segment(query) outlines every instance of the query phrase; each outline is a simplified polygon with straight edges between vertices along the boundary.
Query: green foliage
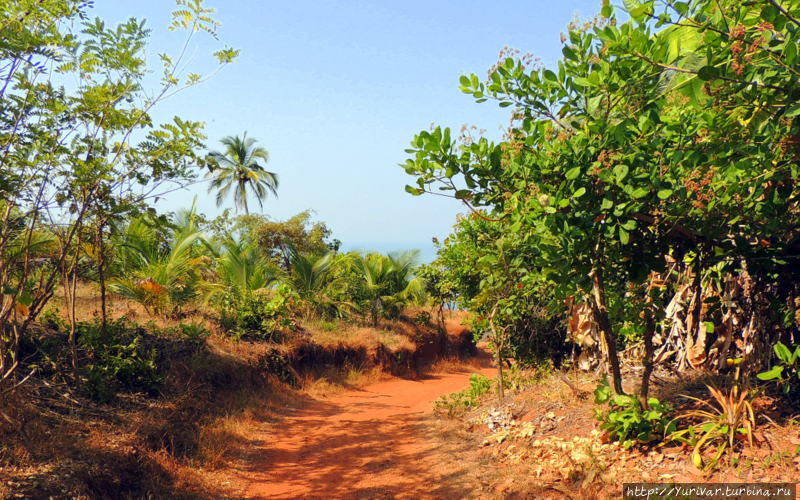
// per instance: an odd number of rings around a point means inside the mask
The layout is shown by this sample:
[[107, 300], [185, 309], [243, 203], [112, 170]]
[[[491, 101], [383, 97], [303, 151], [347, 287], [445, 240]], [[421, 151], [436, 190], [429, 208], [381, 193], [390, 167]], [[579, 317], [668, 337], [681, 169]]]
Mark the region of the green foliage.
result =
[[340, 317], [353, 306], [345, 298], [335, 295], [335, 290], [341, 282], [341, 276], [337, 273], [337, 269], [345, 264], [345, 260], [334, 251], [329, 251], [320, 255], [303, 254], [295, 249], [291, 249], [289, 270], [285, 279], [285, 284], [296, 294], [304, 309], [305, 315], [309, 317]]
[[473, 373], [470, 377], [470, 387], [462, 391], [443, 396], [434, 402], [434, 410], [438, 412], [444, 412], [449, 416], [453, 416], [470, 408], [477, 406], [481, 397], [492, 389], [493, 385], [493, 381], [485, 376], [480, 374]]
[[224, 304], [221, 310], [220, 323], [236, 337], [240, 338], [272, 341], [276, 342], [282, 340], [284, 334], [297, 329], [295, 304], [296, 296], [287, 285], [281, 284], [273, 290], [251, 293], [238, 297], [228, 297], [229, 301]]
[[458, 138], [443, 126], [420, 132], [412, 139], [404, 169], [415, 181], [405, 189], [413, 195], [428, 193], [451, 196], [472, 208], [471, 224], [489, 229], [483, 241], [479, 236], [442, 259], [435, 274], [441, 295], [457, 293], [466, 298], [471, 308], [485, 316], [498, 304], [496, 320], [501, 327], [512, 325], [526, 311], [526, 298], [537, 292], [546, 304], [557, 304], [569, 297], [593, 302], [592, 314], [608, 345], [610, 365], [618, 338], [635, 340], [652, 319], [658, 334], [662, 328], [659, 305], [669, 296], [641, 285], [653, 273], [666, 274], [668, 261], [691, 264], [699, 273], [716, 266], [725, 274], [747, 273], [780, 304], [796, 296], [799, 267], [795, 231], [800, 219], [797, 139], [800, 135], [799, 83], [796, 70], [800, 4], [785, 1], [782, 8], [757, 2], [691, 0], [686, 2], [653, 1], [625, 3], [623, 16], [607, 3], [598, 18], [568, 33], [561, 60], [548, 68], [519, 57], [503, 57], [484, 80], [475, 74], [461, 76], [460, 89], [478, 102], [493, 101], [512, 110], [512, 122], [501, 143], [463, 134]]
[[394, 318], [398, 317], [403, 308], [409, 304], [422, 302], [424, 294], [421, 281], [413, 276], [415, 265], [418, 255], [418, 251], [401, 252], [385, 255], [374, 253], [364, 255], [354, 254], [351, 261], [360, 282], [361, 297], [358, 303], [361, 310], [365, 312], [373, 326], [377, 325], [380, 317]]
[[[55, 286], [78, 275], [102, 274], [106, 251], [100, 240], [115, 222], [145, 209], [150, 200], [162, 194], [167, 183], [186, 183], [196, 178], [196, 168], [206, 162], [197, 152], [203, 149], [202, 124], [177, 117], [164, 124], [154, 123], [151, 113], [163, 99], [203, 79], [191, 72], [183, 83], [177, 74], [186, 70], [185, 51], [175, 59], [161, 53], [164, 74], [157, 88], [148, 88], [150, 70], [145, 52], [150, 33], [143, 21], [132, 18], [114, 26], [89, 16], [92, 2], [72, 0], [24, 0], [0, 5], [0, 103], [0, 141], [5, 149], [0, 162], [0, 288], [4, 293], [0, 315], [0, 332], [15, 332], [0, 344], [0, 370], [11, 383], [23, 336], [54, 295]], [[186, 45], [196, 31], [212, 32], [215, 23], [201, 0], [181, 0], [172, 29], [184, 32]], [[229, 49], [219, 62], [226, 65], [236, 54]], [[85, 272], [93, 264], [101, 263], [99, 269]]]
[[156, 394], [164, 379], [157, 365], [158, 354], [155, 347], [145, 347], [141, 336], [133, 334], [129, 325], [123, 319], [109, 324], [104, 333], [98, 323], [79, 323], [78, 328], [78, 338], [81, 349], [85, 351], [88, 360], [81, 369], [84, 380], [84, 388], [91, 397], [100, 401], [109, 401], [121, 390], [139, 391]]
[[627, 449], [637, 445], [648, 445], [663, 439], [666, 434], [671, 434], [675, 429], [675, 422], [670, 420], [671, 407], [655, 398], [648, 398], [648, 408], [644, 408], [637, 397], [629, 395], [614, 395], [605, 378], [597, 387], [594, 392], [596, 404], [608, 404], [608, 410], [595, 409], [595, 417], [601, 422], [600, 428], [609, 433], [612, 439], [617, 440]]
[[[701, 407], [683, 412], [678, 418], [692, 422], [686, 429], [674, 431], [669, 435], [668, 439], [680, 442], [692, 447], [692, 462], [698, 468], [709, 470], [714, 468], [725, 454], [735, 453], [742, 444], [741, 438], [752, 446], [753, 442], [753, 433], [756, 423], [754, 412], [748, 397], [748, 391], [740, 392], [739, 386], [735, 386], [726, 394], [712, 386], [707, 386], [712, 398], [712, 402], [692, 397], [688, 397], [696, 402]], [[711, 453], [711, 459], [703, 459], [707, 452]]]
[[111, 282], [111, 289], [122, 296], [140, 303], [152, 314], [174, 315], [199, 293], [201, 276], [200, 267], [208, 264], [206, 255], [209, 243], [199, 228], [194, 207], [188, 211], [177, 214], [164, 228], [155, 221], [140, 218], [131, 220], [120, 237], [119, 245], [123, 248], [123, 274]]
[[221, 205], [226, 197], [231, 193], [237, 209], [243, 209], [245, 213], [249, 214], [247, 198], [249, 190], [258, 202], [260, 207], [263, 207], [263, 201], [270, 192], [277, 197], [278, 175], [267, 170], [259, 161], [266, 163], [269, 159], [269, 155], [266, 149], [255, 146], [256, 139], [247, 137], [246, 131], [242, 137], [230, 136], [223, 138], [221, 142], [225, 147], [224, 152], [210, 152], [208, 160], [209, 171], [207, 177], [212, 179], [207, 191], [217, 191], [216, 198], [217, 207]]
[[196, 344], [203, 344], [210, 333], [202, 323], [182, 323], [178, 325], [178, 329], [183, 337]]
[[285, 270], [289, 269], [293, 250], [304, 255], [319, 255], [338, 250], [340, 245], [339, 241], [331, 238], [332, 232], [323, 221], [312, 221], [312, 210], [306, 210], [295, 215], [284, 221], [274, 221], [263, 215], [252, 215], [241, 217], [235, 222], [235, 230], [247, 233], [258, 245], [266, 257]]
[[778, 342], [772, 347], [779, 363], [774, 365], [768, 370], [757, 374], [757, 378], [763, 381], [774, 381], [781, 389], [784, 394], [788, 394], [794, 389], [800, 389], [800, 345], [795, 345], [793, 351], [783, 343]]
[[223, 238], [222, 249], [217, 251], [216, 265], [214, 271], [215, 279], [204, 282], [205, 300], [210, 303], [218, 303], [222, 300], [228, 302], [255, 292], [265, 291], [278, 279], [279, 275], [278, 269], [268, 260], [256, 243], [246, 236], [240, 236], [238, 240], [229, 234]]

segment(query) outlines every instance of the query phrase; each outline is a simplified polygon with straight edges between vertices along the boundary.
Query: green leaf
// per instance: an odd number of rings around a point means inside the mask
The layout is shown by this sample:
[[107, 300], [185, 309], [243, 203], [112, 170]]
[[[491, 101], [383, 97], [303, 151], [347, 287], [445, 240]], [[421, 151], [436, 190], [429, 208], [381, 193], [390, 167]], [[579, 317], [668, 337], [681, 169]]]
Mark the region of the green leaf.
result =
[[415, 196], [418, 196], [424, 193], [423, 189], [416, 188], [412, 186], [408, 185], [405, 186], [405, 191]]
[[573, 180], [579, 177], [581, 173], [581, 168], [579, 167], [573, 167], [567, 171], [565, 176], [567, 180]]
[[706, 81], [714, 80], [719, 77], [719, 69], [713, 66], [708, 65], [703, 67], [699, 70], [697, 74], [699, 79]]
[[612, 393], [607, 380], [605, 380], [598, 384], [594, 391], [595, 401], [596, 404], [602, 404], [607, 402], [610, 398]]
[[790, 40], [785, 42], [784, 54], [786, 61], [789, 65], [794, 65], [797, 55], [797, 44]]
[[556, 74], [552, 71], [548, 69], [549, 70], [544, 70], [543, 75], [544, 79], [549, 81], [553, 83], [557, 83], [557, 78]]
[[581, 187], [575, 191], [572, 196], [574, 198], [578, 198], [583, 196], [586, 192], [586, 188], [585, 187]]
[[668, 198], [672, 195], [673, 191], [674, 190], [668, 189], [662, 189], [658, 191], [657, 195], [659, 199], [664, 200]]
[[645, 196], [649, 193], [648, 189], [644, 187], [639, 187], [635, 189], [634, 189], [631, 195], [634, 199], [639, 199]]
[[800, 104], [795, 104], [795, 105], [787, 107], [787, 110], [785, 111], [783, 116], [789, 118], [797, 116], [800, 112]]
[[629, 172], [629, 166], [622, 164], [618, 164], [613, 168], [613, 172], [618, 182], [620, 182], [625, 179]]
[[30, 306], [33, 301], [33, 297], [28, 293], [27, 292], [23, 292], [17, 296], [17, 302], [27, 307]]
[[773, 347], [774, 351], [779, 359], [785, 363], [789, 363], [791, 359], [792, 354], [788, 347], [781, 342], [777, 342]]
[[761, 380], [766, 381], [778, 379], [782, 378], [783, 366], [773, 366], [770, 370], [763, 372], [757, 374], [757, 378]]
[[714, 333], [715, 329], [714, 323], [710, 321], [705, 321], [704, 323], [706, 330], [707, 333]]
[[619, 239], [622, 244], [627, 245], [629, 242], [629, 233], [621, 227], [618, 228], [619, 235]]

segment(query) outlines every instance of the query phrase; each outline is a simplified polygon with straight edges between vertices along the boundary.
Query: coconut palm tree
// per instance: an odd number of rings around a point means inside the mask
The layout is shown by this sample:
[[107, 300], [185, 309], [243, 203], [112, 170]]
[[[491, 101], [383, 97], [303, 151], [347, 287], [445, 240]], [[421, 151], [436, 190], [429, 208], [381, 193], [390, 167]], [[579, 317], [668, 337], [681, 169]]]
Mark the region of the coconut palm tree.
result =
[[231, 191], [235, 207], [249, 214], [248, 201], [248, 191], [250, 191], [261, 207], [269, 192], [277, 197], [278, 179], [277, 174], [266, 170], [261, 161], [265, 164], [269, 161], [269, 154], [266, 149], [255, 145], [257, 141], [253, 138], [248, 138], [246, 132], [241, 136], [228, 136], [221, 141], [225, 148], [223, 152], [214, 151], [209, 154], [209, 170], [207, 177], [212, 178], [208, 191], [216, 191], [216, 202], [219, 207]]
[[386, 255], [375, 253], [356, 256], [353, 263], [358, 274], [363, 281], [367, 301], [365, 307], [373, 326], [377, 326], [379, 317], [382, 314], [388, 317], [397, 317], [406, 305], [413, 302], [419, 302], [423, 292], [421, 280], [413, 275], [419, 251], [408, 251]]
[[238, 300], [249, 294], [266, 289], [278, 279], [278, 270], [263, 254], [257, 244], [247, 237], [243, 236], [235, 237], [229, 234], [221, 244], [221, 249], [217, 252], [219, 256], [216, 260], [216, 280], [206, 282], [204, 287], [206, 291], [206, 301], [211, 302], [227, 294]]
[[333, 251], [322, 254], [303, 254], [290, 246], [290, 266], [286, 279], [286, 283], [300, 298], [306, 307], [306, 315], [313, 317], [328, 316], [332, 317], [341, 316], [347, 311], [354, 309], [355, 305], [350, 302], [332, 297], [330, 292], [341, 282], [342, 278], [336, 274], [337, 268], [346, 264], [346, 258]]
[[111, 281], [111, 291], [142, 304], [149, 313], [168, 316], [176, 313], [197, 294], [202, 271], [210, 266], [210, 258], [206, 255], [211, 246], [197, 224], [194, 204], [190, 210], [180, 212], [174, 216], [170, 227], [165, 230], [157, 225], [140, 218], [133, 219], [123, 231], [119, 242], [121, 269], [125, 274]]

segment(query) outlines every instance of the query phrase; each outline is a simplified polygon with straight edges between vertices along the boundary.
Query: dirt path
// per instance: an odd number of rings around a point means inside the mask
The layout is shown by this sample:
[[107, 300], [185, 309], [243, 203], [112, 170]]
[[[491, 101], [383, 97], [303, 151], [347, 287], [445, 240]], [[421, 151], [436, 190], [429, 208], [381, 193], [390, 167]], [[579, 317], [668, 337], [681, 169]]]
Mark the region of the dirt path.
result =
[[340, 394], [332, 398], [311, 400], [294, 414], [283, 421], [257, 432], [255, 439], [259, 445], [249, 453], [248, 467], [237, 474], [249, 484], [244, 493], [246, 498], [462, 498], [469, 494], [466, 477], [470, 472], [451, 452], [435, 446], [430, 424], [425, 422], [425, 416], [431, 414], [432, 402], [442, 395], [461, 390], [468, 386], [470, 374], [476, 371], [492, 377], [494, 373], [487, 360], [479, 370], [435, 374], [416, 380], [396, 379]]

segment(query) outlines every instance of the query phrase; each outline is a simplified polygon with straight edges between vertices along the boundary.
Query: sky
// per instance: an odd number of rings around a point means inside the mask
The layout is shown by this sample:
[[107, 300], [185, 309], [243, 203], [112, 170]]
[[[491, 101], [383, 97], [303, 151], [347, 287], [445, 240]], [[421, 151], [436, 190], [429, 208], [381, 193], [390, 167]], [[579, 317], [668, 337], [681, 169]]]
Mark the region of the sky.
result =
[[[599, 9], [601, 0], [453, 1], [326, 0], [279, 2], [264, 0], [206, 0], [206, 6], [217, 8], [219, 42], [207, 37], [194, 37], [188, 51], [187, 70], [204, 73], [212, 68], [210, 53], [226, 44], [242, 51], [238, 59], [206, 82], [166, 100], [152, 113], [156, 122], [168, 121], [174, 116], [205, 122], [208, 148], [215, 149], [223, 136], [247, 133], [271, 153], [267, 169], [279, 175], [278, 197], [265, 200], [262, 213], [281, 221], [303, 210], [314, 209], [316, 219], [325, 222], [347, 249], [385, 251], [418, 248], [426, 261], [433, 257], [432, 237], [443, 239], [451, 230], [456, 214], [466, 211], [459, 201], [428, 195], [413, 197], [403, 187], [414, 182], [399, 165], [409, 156], [404, 152], [415, 134], [434, 124], [458, 129], [463, 125], [477, 125], [491, 139], [499, 138], [509, 112], [489, 102], [480, 104], [458, 90], [458, 76], [473, 73], [483, 77], [506, 45], [538, 56], [546, 66], [553, 66], [561, 55], [560, 35], [572, 19], [592, 17]], [[94, 14], [113, 24], [133, 16], [147, 21], [153, 32], [148, 50], [154, 70], [159, 68], [157, 52], [178, 53], [185, 37], [166, 29], [175, 3], [169, 0], [95, 0]], [[221, 212], [203, 184], [168, 196], [156, 205], [161, 212], [189, 206], [197, 194], [199, 210], [212, 217]]]

